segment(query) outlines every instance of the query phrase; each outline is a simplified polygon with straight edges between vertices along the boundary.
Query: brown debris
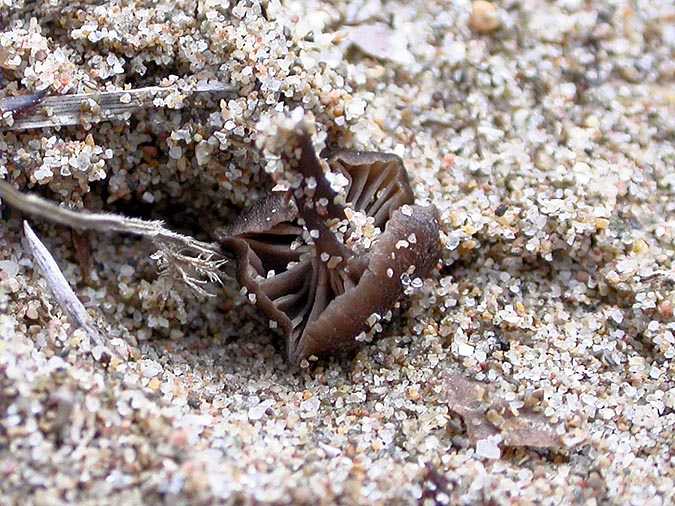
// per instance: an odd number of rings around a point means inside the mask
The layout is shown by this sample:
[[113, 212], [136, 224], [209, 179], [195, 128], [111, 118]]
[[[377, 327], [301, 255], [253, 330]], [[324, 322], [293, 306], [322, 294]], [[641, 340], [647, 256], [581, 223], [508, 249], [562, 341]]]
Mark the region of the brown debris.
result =
[[518, 447], [553, 448], [563, 446], [560, 437], [549, 423], [544, 415], [526, 407], [521, 408], [515, 413], [510, 407], [508, 402], [494, 395], [488, 386], [478, 382], [469, 380], [458, 374], [450, 374], [445, 380], [449, 409], [462, 417], [466, 426], [467, 434], [472, 443], [497, 435], [501, 435], [504, 446]]
[[71, 236], [77, 262], [78, 262], [83, 283], [86, 285], [91, 285], [91, 271], [93, 267], [93, 263], [89, 233], [85, 231], [81, 232], [75, 230], [71, 230]]

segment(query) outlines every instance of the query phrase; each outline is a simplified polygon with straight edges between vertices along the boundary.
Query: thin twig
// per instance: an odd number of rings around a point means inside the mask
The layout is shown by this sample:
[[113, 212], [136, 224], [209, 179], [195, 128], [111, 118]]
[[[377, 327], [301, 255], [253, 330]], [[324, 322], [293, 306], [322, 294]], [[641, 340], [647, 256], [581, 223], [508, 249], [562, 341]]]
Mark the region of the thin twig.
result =
[[85, 211], [75, 211], [64, 208], [35, 195], [21, 193], [10, 184], [0, 180], [0, 197], [5, 200], [7, 204], [27, 214], [81, 230], [93, 230], [101, 232], [114, 232], [127, 233], [148, 238], [157, 243], [173, 244], [181, 248], [186, 248], [194, 250], [202, 254], [222, 258], [219, 248], [215, 244], [203, 242], [165, 229], [161, 220], [148, 221], [106, 213], [93, 213]]
[[[31, 109], [16, 117], [10, 126], [0, 127], [0, 131], [7, 130], [15, 130], [97, 123], [101, 121], [120, 119], [127, 119], [130, 114], [141, 109], [160, 107], [163, 103], [156, 99], [163, 99], [172, 93], [178, 91], [188, 96], [214, 93], [231, 94], [236, 90], [221, 83], [198, 84], [193, 90], [180, 90], [175, 86], [163, 87], [157, 86], [126, 90], [88, 93], [45, 97]], [[10, 111], [31, 97], [8, 97], [0, 100], [0, 111]]]
[[94, 345], [92, 352], [97, 360], [103, 356], [103, 352], [110, 354], [106, 340], [97, 329], [95, 324], [71, 288], [51, 254], [33, 231], [27, 221], [24, 221], [24, 232], [33, 257], [44, 277], [57, 302], [74, 324], [83, 329]]

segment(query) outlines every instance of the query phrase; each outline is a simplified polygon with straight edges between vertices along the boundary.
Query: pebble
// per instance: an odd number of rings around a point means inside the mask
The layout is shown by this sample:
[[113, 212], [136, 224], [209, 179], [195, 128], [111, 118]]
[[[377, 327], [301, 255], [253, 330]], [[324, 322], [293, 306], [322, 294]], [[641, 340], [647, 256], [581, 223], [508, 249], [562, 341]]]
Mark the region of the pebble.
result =
[[469, 21], [469, 26], [478, 33], [485, 34], [495, 31], [501, 26], [501, 24], [497, 7], [493, 3], [483, 0], [477, 0], [472, 3]]
[[491, 460], [495, 460], [499, 459], [501, 455], [501, 451], [499, 445], [501, 438], [500, 436], [489, 436], [491, 437], [477, 441], [476, 446], [476, 455], [483, 458]]
[[163, 372], [162, 365], [152, 360], [142, 360], [141, 363], [141, 371], [142, 375], [146, 378], [153, 378]]
[[673, 303], [669, 300], [665, 300], [658, 304], [657, 308], [659, 313], [662, 318], [667, 319], [672, 319], [674, 313], [673, 310]]

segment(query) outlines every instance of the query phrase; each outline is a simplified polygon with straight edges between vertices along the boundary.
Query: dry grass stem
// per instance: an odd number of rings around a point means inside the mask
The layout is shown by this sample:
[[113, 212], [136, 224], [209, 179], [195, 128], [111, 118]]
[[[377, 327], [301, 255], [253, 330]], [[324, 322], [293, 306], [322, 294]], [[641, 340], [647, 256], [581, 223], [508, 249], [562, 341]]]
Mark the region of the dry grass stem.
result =
[[98, 361], [106, 353], [111, 354], [105, 338], [99, 331], [83, 305], [72, 290], [53, 257], [31, 228], [27, 221], [24, 221], [24, 232], [33, 258], [44, 277], [57, 302], [72, 321], [76, 325], [84, 330], [93, 345], [92, 353]]
[[83, 211], [75, 211], [64, 208], [35, 195], [21, 193], [6, 182], [0, 180], [0, 196], [9, 205], [29, 215], [80, 230], [92, 230], [100, 232], [113, 232], [126, 233], [150, 239], [157, 247], [159, 251], [153, 257], [159, 264], [161, 271], [183, 281], [201, 295], [209, 294], [201, 286], [209, 283], [220, 283], [220, 268], [227, 262], [216, 245], [200, 241], [188, 236], [176, 233], [165, 228], [162, 221], [157, 220], [149, 221], [107, 213], [94, 213]]
[[[33, 108], [23, 113], [13, 121], [10, 126], [0, 127], [0, 130], [21, 130], [60, 126], [77, 125], [85, 123], [96, 123], [107, 120], [120, 119], [127, 119], [129, 114], [142, 109], [158, 107], [157, 99], [163, 99], [176, 92], [187, 95], [199, 95], [213, 93], [231, 93], [233, 89], [220, 83], [198, 84], [193, 91], [178, 90], [175, 86], [165, 87], [155, 86], [129, 90], [87, 93], [46, 97]], [[23, 97], [8, 97], [0, 100], [0, 112], [12, 110]]]
[[109, 213], [94, 213], [83, 211], [75, 211], [64, 208], [35, 195], [25, 194], [15, 189], [8, 183], [0, 181], [0, 196], [11, 206], [27, 214], [80, 230], [94, 230], [100, 232], [114, 232], [127, 233], [147, 238], [158, 244], [171, 244], [181, 248], [186, 248], [194, 250], [201, 254], [212, 255], [216, 256], [220, 255], [218, 247], [213, 244], [199, 241], [191, 237], [176, 233], [164, 228], [162, 220], [144, 220], [126, 217]]

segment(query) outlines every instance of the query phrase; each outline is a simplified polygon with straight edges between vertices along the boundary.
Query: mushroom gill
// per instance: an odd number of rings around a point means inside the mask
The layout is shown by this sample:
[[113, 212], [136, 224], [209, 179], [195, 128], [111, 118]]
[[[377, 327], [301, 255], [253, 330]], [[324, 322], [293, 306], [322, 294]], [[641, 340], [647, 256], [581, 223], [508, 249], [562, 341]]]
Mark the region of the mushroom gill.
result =
[[[395, 155], [373, 152], [337, 151], [327, 159], [331, 170], [347, 179], [344, 193], [338, 193], [332, 187], [315, 152], [310, 136], [305, 133], [300, 139], [300, 159], [296, 168], [303, 176], [303, 184], [298, 190], [273, 193], [248, 211], [230, 226], [217, 232], [216, 236], [223, 248], [233, 253], [237, 260], [237, 278], [254, 302], [270, 320], [272, 327], [278, 326], [286, 337], [289, 362], [297, 363], [306, 357], [354, 347], [358, 342], [357, 338], [393, 307], [403, 292], [402, 276], [408, 274], [423, 278], [428, 275], [440, 256], [438, 212], [435, 207], [413, 206], [414, 198], [402, 160]], [[384, 230], [365, 244], [350, 245], [356, 234], [348, 225], [347, 217], [359, 212], [371, 230]]]

